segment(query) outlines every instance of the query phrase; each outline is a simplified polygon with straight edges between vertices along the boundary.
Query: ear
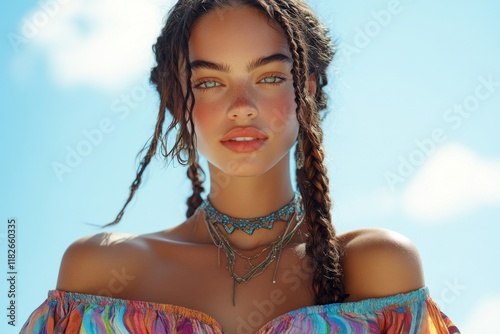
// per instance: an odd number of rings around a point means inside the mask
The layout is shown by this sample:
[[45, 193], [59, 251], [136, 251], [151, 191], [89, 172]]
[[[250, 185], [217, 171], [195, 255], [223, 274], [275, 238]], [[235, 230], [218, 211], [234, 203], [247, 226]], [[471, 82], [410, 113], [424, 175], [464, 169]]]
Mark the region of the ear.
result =
[[316, 95], [317, 87], [317, 80], [315, 73], [311, 73], [306, 83], [306, 88], [310, 96], [313, 97]]

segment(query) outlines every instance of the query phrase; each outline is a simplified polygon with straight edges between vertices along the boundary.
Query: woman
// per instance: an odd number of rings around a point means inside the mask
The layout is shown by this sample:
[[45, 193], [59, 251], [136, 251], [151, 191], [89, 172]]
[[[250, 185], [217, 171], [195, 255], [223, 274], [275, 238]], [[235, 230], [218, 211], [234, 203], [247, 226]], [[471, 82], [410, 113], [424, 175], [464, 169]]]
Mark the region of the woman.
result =
[[[160, 144], [164, 155], [188, 164], [188, 174], [193, 186], [193, 194], [188, 200], [187, 220], [175, 228], [144, 235], [100, 234], [79, 240], [69, 247], [63, 258], [56, 290], [51, 291], [47, 300], [31, 315], [21, 332], [68, 332], [193, 333], [459, 333], [451, 321], [439, 311], [425, 287], [418, 252], [410, 241], [397, 233], [369, 228], [337, 236], [331, 224], [329, 186], [324, 160], [320, 111], [327, 107], [323, 87], [327, 84], [326, 69], [334, 54], [326, 30], [302, 0], [180, 0], [172, 10], [155, 47], [157, 66], [152, 70], [151, 81], [156, 85], [161, 100], [157, 125], [147, 153], [142, 161], [128, 199], [113, 224], [118, 223], [141, 181], [142, 175]], [[206, 199], [202, 198], [204, 174], [198, 162], [198, 153], [208, 159], [210, 190]], [[298, 192], [294, 193], [290, 173], [290, 151], [296, 142], [295, 160]], [[166, 145], [167, 135], [175, 129], [177, 140], [170, 150]], [[173, 119], [165, 134], [163, 128], [166, 109]]]

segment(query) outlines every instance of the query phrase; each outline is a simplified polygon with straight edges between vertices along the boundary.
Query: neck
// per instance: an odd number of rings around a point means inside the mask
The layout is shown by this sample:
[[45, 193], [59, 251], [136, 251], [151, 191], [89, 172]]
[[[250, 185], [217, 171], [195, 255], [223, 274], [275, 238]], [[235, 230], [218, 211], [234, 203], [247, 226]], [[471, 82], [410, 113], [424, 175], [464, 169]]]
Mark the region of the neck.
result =
[[[215, 208], [220, 212], [232, 217], [243, 218], [252, 218], [265, 216], [285, 206], [295, 196], [291, 183], [288, 159], [283, 159], [270, 170], [258, 176], [244, 177], [231, 176], [223, 172], [212, 165], [209, 166], [211, 183], [211, 189], [208, 197]], [[285, 224], [276, 223], [271, 230], [263, 229], [255, 230], [253, 234], [249, 235], [242, 231], [235, 231], [230, 235], [226, 235], [235, 248], [250, 250], [266, 245], [275, 240], [284, 232]]]
[[[211, 202], [219, 211], [231, 216], [241, 218], [251, 218], [260, 216], [264, 216], [286, 205], [294, 197], [294, 192], [291, 184], [289, 166], [287, 159], [282, 159], [278, 164], [268, 171], [258, 176], [246, 177], [233, 176], [226, 174], [212, 165], [209, 166], [211, 183], [211, 189], [208, 196]], [[281, 164], [286, 166], [277, 166]]]

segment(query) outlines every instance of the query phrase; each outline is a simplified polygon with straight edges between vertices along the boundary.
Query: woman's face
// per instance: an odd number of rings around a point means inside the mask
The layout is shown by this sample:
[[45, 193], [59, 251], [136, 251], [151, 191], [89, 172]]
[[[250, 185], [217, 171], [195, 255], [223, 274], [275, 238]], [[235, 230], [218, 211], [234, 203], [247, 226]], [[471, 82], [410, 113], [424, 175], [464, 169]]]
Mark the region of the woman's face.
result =
[[238, 6], [233, 8], [215, 9], [202, 17], [193, 27], [189, 43], [189, 56], [192, 69], [192, 87], [195, 98], [193, 113], [196, 136], [196, 147], [209, 163], [223, 172], [235, 176], [255, 176], [266, 172], [283, 159], [289, 159], [289, 152], [297, 137], [299, 127], [295, 112], [296, 108], [293, 80], [291, 73], [292, 59], [288, 44], [282, 29], [265, 15], [257, 10], [246, 6]]

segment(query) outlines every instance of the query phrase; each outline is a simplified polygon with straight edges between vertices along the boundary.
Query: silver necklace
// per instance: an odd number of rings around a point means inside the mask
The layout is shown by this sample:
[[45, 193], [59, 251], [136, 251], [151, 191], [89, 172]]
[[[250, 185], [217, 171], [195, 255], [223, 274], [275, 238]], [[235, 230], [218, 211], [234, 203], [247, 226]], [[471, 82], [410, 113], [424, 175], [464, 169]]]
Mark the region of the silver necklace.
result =
[[[304, 215], [300, 205], [296, 205], [290, 219], [286, 221], [286, 227], [284, 233], [256, 254], [251, 256], [247, 256], [235, 250], [216, 223], [212, 223], [207, 219], [205, 219], [208, 231], [214, 243], [218, 248], [218, 263], [220, 267], [220, 250], [223, 250], [227, 259], [226, 266], [233, 281], [233, 307], [235, 304], [236, 284], [245, 283], [254, 277], [259, 275], [268, 267], [270, 263], [277, 259], [273, 275], [273, 284], [276, 284], [276, 276], [282, 250], [291, 240], [303, 221]], [[250, 269], [247, 273], [241, 276], [235, 273], [234, 268], [237, 256], [249, 262]], [[270, 251], [264, 260], [254, 266], [251, 261], [261, 256], [266, 250]], [[289, 231], [291, 223], [294, 217], [296, 218], [296, 225]], [[300, 201], [300, 196], [296, 196], [294, 199], [298, 197]], [[205, 212], [205, 218], [207, 218], [206, 211]]]

